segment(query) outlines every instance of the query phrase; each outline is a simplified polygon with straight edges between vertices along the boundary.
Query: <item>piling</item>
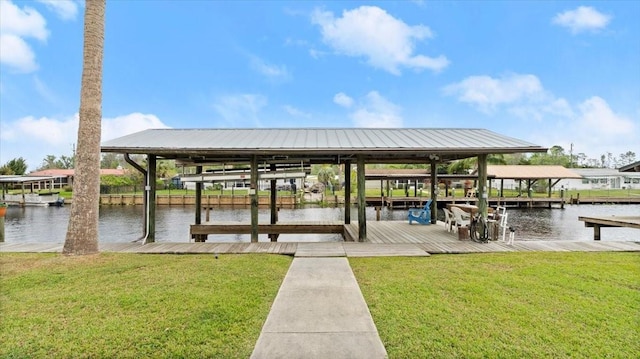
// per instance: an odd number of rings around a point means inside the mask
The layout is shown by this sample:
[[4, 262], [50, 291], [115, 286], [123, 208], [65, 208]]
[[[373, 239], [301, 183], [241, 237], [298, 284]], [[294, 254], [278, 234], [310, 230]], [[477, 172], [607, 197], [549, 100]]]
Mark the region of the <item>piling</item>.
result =
[[2, 203], [0, 205], [0, 243], [4, 242], [5, 240], [5, 220], [6, 208], [7, 210], [6, 204]]

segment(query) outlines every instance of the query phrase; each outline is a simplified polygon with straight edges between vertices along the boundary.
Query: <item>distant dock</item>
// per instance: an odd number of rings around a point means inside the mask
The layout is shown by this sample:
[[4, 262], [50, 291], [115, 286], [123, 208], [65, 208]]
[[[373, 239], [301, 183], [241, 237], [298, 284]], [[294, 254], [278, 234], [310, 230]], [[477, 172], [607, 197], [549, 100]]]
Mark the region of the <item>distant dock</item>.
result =
[[[585, 227], [594, 227], [594, 240], [601, 240], [601, 227], [624, 227], [640, 229], [640, 216], [617, 216], [595, 217], [586, 217], [580, 216], [577, 220], [585, 222]], [[638, 238], [640, 241], [640, 232]]]

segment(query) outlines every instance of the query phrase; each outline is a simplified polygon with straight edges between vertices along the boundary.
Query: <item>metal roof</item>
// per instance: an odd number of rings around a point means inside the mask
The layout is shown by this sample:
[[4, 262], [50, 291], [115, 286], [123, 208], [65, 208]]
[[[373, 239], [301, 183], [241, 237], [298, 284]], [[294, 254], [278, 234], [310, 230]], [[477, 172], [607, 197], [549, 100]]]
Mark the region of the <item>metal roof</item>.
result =
[[0, 177], [0, 183], [29, 183], [36, 182], [51, 181], [56, 178], [52, 176], [30, 176], [8, 175], [4, 175]]
[[594, 178], [617, 177], [630, 177], [635, 178], [640, 177], [640, 173], [634, 172], [621, 172], [615, 169], [605, 168], [575, 168], [574, 171], [580, 175], [585, 178]]
[[294, 162], [300, 160], [329, 163], [353, 159], [358, 155], [363, 155], [366, 161], [415, 162], [426, 163], [425, 157], [432, 155], [444, 161], [475, 156], [480, 154], [531, 152], [544, 152], [546, 149], [531, 143], [483, 129], [377, 128], [262, 128], [258, 129], [150, 129], [104, 142], [101, 151], [108, 152], [139, 154], [152, 154], [169, 159], [177, 159], [191, 164], [212, 162], [247, 161], [254, 155], [275, 160]]
[[[365, 175], [366, 180], [420, 180], [429, 179], [431, 176], [430, 170], [426, 169], [381, 169], [373, 168], [375, 169], [368, 168]], [[438, 173], [437, 176], [439, 180], [447, 179], [451, 180], [474, 179], [478, 178], [477, 174], [444, 174]], [[494, 175], [488, 175], [488, 178], [494, 179]]]
[[571, 170], [559, 165], [487, 165], [487, 174], [495, 176], [496, 179], [564, 179], [573, 178], [578, 179], [583, 177], [581, 175]]
[[620, 168], [619, 169], [620, 172], [640, 172], [640, 161], [638, 161], [627, 165]]

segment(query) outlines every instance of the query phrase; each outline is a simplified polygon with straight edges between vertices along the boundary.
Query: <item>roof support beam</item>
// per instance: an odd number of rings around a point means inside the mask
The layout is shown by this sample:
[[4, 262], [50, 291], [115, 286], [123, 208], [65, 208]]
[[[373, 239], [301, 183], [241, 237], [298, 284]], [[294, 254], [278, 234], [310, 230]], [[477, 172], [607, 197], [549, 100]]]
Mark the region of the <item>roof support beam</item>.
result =
[[478, 200], [478, 212], [486, 221], [488, 214], [488, 205], [487, 182], [487, 154], [482, 154], [477, 156], [478, 168], [478, 194], [477, 192]]
[[[141, 240], [145, 240], [147, 236], [148, 230], [148, 220], [149, 206], [148, 199], [146, 195], [146, 190], [143, 196], [143, 233], [141, 237], [136, 240], [136, 242]], [[145, 169], [132, 159], [130, 157], [128, 153], [124, 153], [123, 157], [124, 157], [125, 161], [137, 170], [143, 175], [143, 183], [147, 184], [148, 180], [148, 173]]]
[[[278, 211], [276, 203], [277, 199], [277, 193], [276, 178], [270, 180], [270, 224], [276, 224], [278, 217]], [[272, 233], [268, 235], [271, 242], [276, 242], [278, 238], [278, 233]], [[270, 171], [275, 172], [276, 170], [276, 164], [271, 163], [270, 166]]]
[[[195, 224], [198, 225], [202, 223], [201, 218], [202, 220], [202, 196], [203, 182], [196, 182], [195, 189]], [[195, 235], [194, 242], [205, 242], [207, 237], [206, 235]], [[203, 170], [203, 166], [196, 166], [196, 174], [201, 174]]]
[[365, 163], [363, 155], [357, 155], [357, 181], [358, 203], [358, 212], [359, 242], [365, 242], [367, 238], [366, 223], [366, 207], [365, 184]]
[[344, 213], [344, 224], [351, 224], [351, 185], [351, 162], [346, 160], [344, 165], [345, 185], [345, 195], [344, 204], [345, 208]]
[[[437, 188], [438, 190], [437, 183], [438, 185], [437, 176], [437, 171], [435, 159], [431, 159], [430, 163], [431, 177], [431, 197], [432, 201], [430, 210], [431, 216], [431, 223], [436, 225], [437, 221], [437, 197], [438, 193]], [[417, 181], [416, 186], [417, 188]]]
[[257, 155], [251, 155], [251, 165], [250, 188], [251, 217], [251, 242], [254, 243], [258, 242], [258, 193], [257, 189], [258, 179], [258, 160]]
[[151, 243], [155, 242], [156, 207], [156, 181], [157, 159], [155, 155], [149, 154], [148, 157], [148, 169], [147, 184], [145, 188], [145, 192], [148, 197], [148, 207], [147, 211], [148, 231], [144, 243]]

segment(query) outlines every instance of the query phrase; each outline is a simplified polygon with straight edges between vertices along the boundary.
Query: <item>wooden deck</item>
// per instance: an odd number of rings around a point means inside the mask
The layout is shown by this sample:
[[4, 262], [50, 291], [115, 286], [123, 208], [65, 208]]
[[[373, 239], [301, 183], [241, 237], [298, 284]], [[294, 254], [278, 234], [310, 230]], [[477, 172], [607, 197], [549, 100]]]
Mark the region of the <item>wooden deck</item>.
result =
[[[342, 256], [351, 257], [374, 256], [427, 256], [431, 254], [540, 251], [556, 252], [561, 251], [590, 252], [625, 251], [640, 252], [640, 241], [517, 241], [511, 245], [498, 241], [482, 244], [467, 240], [461, 241], [457, 239], [457, 235], [447, 232], [442, 223], [431, 225], [410, 225], [405, 221], [367, 222], [367, 242], [362, 243], [349, 241], [308, 243], [302, 242], [217, 243], [193, 243], [161, 242], [148, 244], [132, 243], [100, 243], [100, 251], [107, 252], [166, 254], [213, 253], [222, 254], [265, 253], [292, 255], [299, 257], [321, 257]], [[63, 243], [0, 243], [0, 252], [62, 252]], [[357, 238], [358, 228], [356, 222], [345, 226], [345, 237]]]
[[601, 240], [601, 227], [622, 227], [635, 228], [640, 229], [640, 216], [618, 216], [596, 217], [585, 217], [581, 216], [577, 218], [580, 221], [584, 221], [586, 227], [594, 227], [594, 240]]

